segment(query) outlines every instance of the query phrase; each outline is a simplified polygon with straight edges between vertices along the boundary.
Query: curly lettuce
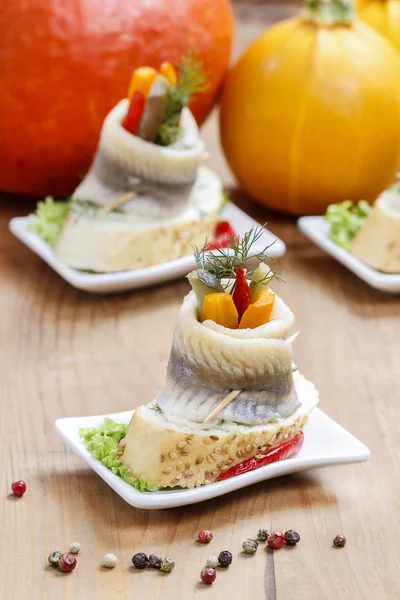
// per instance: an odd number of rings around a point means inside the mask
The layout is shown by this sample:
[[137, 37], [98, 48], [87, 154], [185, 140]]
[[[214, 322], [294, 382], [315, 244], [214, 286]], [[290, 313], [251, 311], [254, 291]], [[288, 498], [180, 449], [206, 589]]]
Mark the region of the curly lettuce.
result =
[[56, 202], [52, 196], [48, 196], [43, 201], [39, 201], [37, 205], [36, 211], [29, 216], [28, 230], [36, 234], [51, 246], [54, 246], [71, 208], [71, 201]]
[[81, 439], [90, 453], [105, 466], [124, 481], [132, 486], [137, 490], [141, 492], [154, 492], [159, 490], [159, 488], [142, 476], [135, 478], [130, 471], [119, 459], [117, 453], [119, 441], [125, 437], [128, 425], [116, 422], [109, 418], [105, 418], [102, 424], [96, 428], [79, 428], [79, 435]]
[[328, 207], [325, 214], [325, 218], [330, 224], [330, 228], [328, 237], [336, 244], [346, 250], [350, 249], [351, 242], [364, 223], [371, 209], [370, 205], [364, 199], [355, 204], [349, 200], [337, 204], [333, 204]]

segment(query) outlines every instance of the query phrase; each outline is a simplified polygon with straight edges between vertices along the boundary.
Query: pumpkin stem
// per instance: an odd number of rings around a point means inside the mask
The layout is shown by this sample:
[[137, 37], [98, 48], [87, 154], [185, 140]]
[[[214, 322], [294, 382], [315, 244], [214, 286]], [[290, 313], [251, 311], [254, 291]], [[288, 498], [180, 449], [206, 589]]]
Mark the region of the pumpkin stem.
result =
[[355, 15], [354, 5], [352, 0], [306, 0], [303, 12], [303, 18], [308, 21], [312, 22], [317, 25], [328, 26], [344, 25], [348, 26], [353, 23]]

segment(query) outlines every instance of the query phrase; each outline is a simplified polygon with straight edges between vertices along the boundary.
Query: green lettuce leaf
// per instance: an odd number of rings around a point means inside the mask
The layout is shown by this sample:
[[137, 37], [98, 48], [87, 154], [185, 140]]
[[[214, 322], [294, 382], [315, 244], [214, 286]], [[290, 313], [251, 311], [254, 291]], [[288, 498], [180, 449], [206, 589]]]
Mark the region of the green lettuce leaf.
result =
[[52, 196], [48, 196], [43, 201], [39, 201], [37, 205], [36, 211], [29, 216], [28, 230], [36, 234], [42, 239], [50, 245], [54, 246], [66, 219], [70, 211], [71, 201], [64, 201], [56, 202]]
[[135, 478], [127, 467], [121, 462], [116, 454], [120, 440], [125, 437], [127, 430], [127, 424], [118, 423], [109, 418], [105, 418], [102, 424], [96, 428], [79, 428], [79, 435], [89, 452], [98, 460], [116, 475], [139, 491], [142, 492], [154, 492], [159, 490], [159, 488], [142, 476]]
[[328, 207], [325, 214], [325, 218], [330, 224], [330, 229], [328, 235], [329, 239], [344, 249], [349, 250], [353, 239], [363, 224], [371, 209], [370, 205], [363, 199], [356, 204], [349, 200], [337, 204], [333, 204]]

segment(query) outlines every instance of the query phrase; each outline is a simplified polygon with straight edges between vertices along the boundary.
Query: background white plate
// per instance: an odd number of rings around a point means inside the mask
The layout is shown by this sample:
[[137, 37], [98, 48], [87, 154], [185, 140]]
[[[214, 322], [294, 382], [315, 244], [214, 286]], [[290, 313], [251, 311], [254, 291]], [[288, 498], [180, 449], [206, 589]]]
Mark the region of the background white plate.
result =
[[[112, 293], [125, 291], [160, 283], [184, 276], [196, 267], [194, 256], [189, 255], [179, 259], [150, 267], [128, 271], [111, 273], [99, 274], [84, 272], [68, 267], [57, 258], [51, 247], [36, 235], [27, 230], [28, 217], [16, 217], [11, 220], [9, 226], [12, 233], [21, 241], [39, 256], [65, 280], [75, 287], [89, 292], [102, 293]], [[228, 204], [220, 217], [229, 221], [237, 234], [241, 236], [258, 223], [233, 204]], [[272, 258], [277, 258], [283, 255], [286, 250], [285, 243], [266, 229], [255, 247], [255, 251], [263, 249], [266, 245], [274, 242], [270, 249], [269, 254]]]
[[367, 460], [370, 455], [369, 449], [319, 409], [315, 408], [311, 414], [308, 422], [304, 429], [305, 439], [302, 449], [297, 455], [284, 461], [271, 464], [227, 480], [188, 490], [176, 490], [147, 493], [141, 493], [115, 475], [91, 455], [79, 438], [78, 431], [80, 427], [97, 427], [108, 416], [118, 422], [128, 423], [134, 411], [125, 412], [114, 414], [89, 417], [63, 418], [56, 421], [55, 428], [59, 436], [115, 491], [128, 503], [138, 508], [147, 509], [161, 509], [182, 506], [204, 501], [271, 478], [303, 470], [329, 465], [353, 463]]
[[309, 239], [345, 266], [363, 280], [371, 286], [382, 291], [393, 293], [400, 293], [400, 274], [386, 274], [378, 271], [368, 266], [350, 253], [337, 245], [327, 237], [329, 229], [329, 224], [322, 216], [312, 216], [308, 217], [301, 217], [298, 221], [298, 227]]

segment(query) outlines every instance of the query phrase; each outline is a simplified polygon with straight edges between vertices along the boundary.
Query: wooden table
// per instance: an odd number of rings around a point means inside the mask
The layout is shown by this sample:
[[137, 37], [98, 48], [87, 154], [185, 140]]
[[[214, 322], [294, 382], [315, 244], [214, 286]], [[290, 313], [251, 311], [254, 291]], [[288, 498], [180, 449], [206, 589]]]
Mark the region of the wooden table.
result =
[[[280, 264], [287, 282], [275, 287], [294, 311], [301, 334], [295, 345], [295, 360], [320, 389], [322, 409], [371, 447], [372, 457], [368, 463], [325, 469], [269, 481], [196, 506], [166, 511], [145, 512], [130, 507], [58, 440], [52, 428], [55, 418], [123, 411], [150, 401], [163, 383], [175, 319], [188, 284], [183, 280], [159, 287], [112, 297], [92, 296], [71, 288], [7, 232], [9, 218], [31, 211], [32, 203], [2, 199], [0, 221], [0, 308], [1, 454], [2, 458], [1, 555], [0, 599], [7, 600], [33, 599], [124, 600], [149, 597], [153, 599], [202, 597], [224, 599], [261, 598], [287, 600], [399, 599], [398, 553], [400, 496], [399, 439], [399, 299], [373, 290], [306, 240], [297, 230], [295, 220], [267, 212], [234, 191], [235, 201], [285, 241], [289, 250]], [[253, 536], [259, 527], [299, 530], [302, 538], [298, 548], [276, 552], [261, 550], [249, 559], [240, 554], [242, 539]], [[263, 28], [268, 19], [286, 14], [288, 7], [265, 7], [253, 11], [247, 6], [241, 9], [236, 51]], [[154, 552], [175, 557], [177, 565], [172, 575], [132, 570], [130, 556], [139, 551]], [[234, 553], [234, 565], [219, 575], [211, 590], [199, 584], [199, 573], [208, 554], [216, 554], [223, 548]], [[76, 572], [67, 576], [46, 567], [47, 555], [54, 549], [66, 549], [74, 539], [83, 544]], [[234, 183], [219, 152], [215, 118], [204, 129], [213, 160], [228, 186]], [[27, 482], [28, 491], [21, 500], [8, 495], [11, 482], [21, 477]], [[200, 546], [193, 541], [201, 528], [212, 528], [215, 538], [210, 546]], [[106, 572], [99, 567], [106, 552], [114, 552], [120, 561], [116, 569]], [[337, 532], [345, 533], [349, 542], [343, 551], [332, 549], [331, 542]]]

